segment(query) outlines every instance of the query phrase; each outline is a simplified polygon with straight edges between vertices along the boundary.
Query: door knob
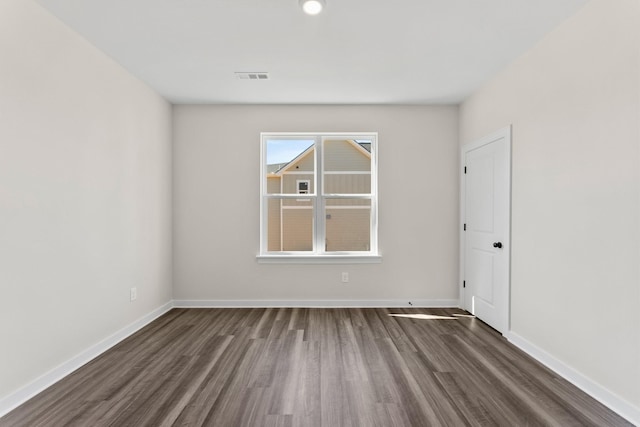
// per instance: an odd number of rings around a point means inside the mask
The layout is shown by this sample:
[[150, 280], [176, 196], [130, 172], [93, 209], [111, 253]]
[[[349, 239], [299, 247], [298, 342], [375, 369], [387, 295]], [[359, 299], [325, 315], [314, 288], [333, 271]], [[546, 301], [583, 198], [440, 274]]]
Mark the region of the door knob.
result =
[[493, 247], [496, 248], [502, 248], [502, 243], [500, 242], [495, 242], [494, 244], [493, 242]]

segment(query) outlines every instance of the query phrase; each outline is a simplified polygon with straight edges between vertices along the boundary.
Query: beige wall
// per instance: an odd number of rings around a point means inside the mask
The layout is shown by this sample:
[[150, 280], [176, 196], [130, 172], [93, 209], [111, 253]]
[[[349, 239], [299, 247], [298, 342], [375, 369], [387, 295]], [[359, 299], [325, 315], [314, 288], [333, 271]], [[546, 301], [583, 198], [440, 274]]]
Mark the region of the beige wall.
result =
[[284, 208], [282, 211], [282, 245], [284, 251], [308, 251], [312, 250], [313, 244], [313, 212], [311, 208], [305, 209], [288, 209]]
[[[458, 233], [458, 130], [457, 107], [395, 106], [175, 106], [174, 112], [174, 298], [179, 299], [246, 300], [363, 300], [457, 299]], [[379, 131], [379, 239], [383, 260], [381, 265], [265, 265], [256, 263], [259, 238], [260, 132], [324, 132]], [[230, 179], [238, 176], [242, 181], [233, 186], [208, 185]], [[343, 270], [350, 273], [350, 283], [341, 283], [340, 274]]]
[[[353, 209], [348, 209], [332, 208], [327, 205], [326, 210], [327, 217], [326, 222], [326, 241], [325, 246], [327, 251], [369, 251], [371, 246], [370, 234], [371, 212], [369, 207]], [[370, 201], [359, 201], [365, 203]]]
[[[268, 203], [267, 214], [269, 219], [268, 224], [267, 237], [268, 241], [267, 246], [270, 251], [281, 251], [281, 233], [280, 229], [281, 223], [281, 201], [276, 199], [271, 199]], [[267, 180], [267, 189], [268, 193], [280, 193], [280, 187], [281, 177], [273, 177], [268, 179]]]
[[366, 154], [351, 142], [346, 140], [326, 140], [323, 145], [323, 171], [371, 171], [371, 156]]
[[640, 110], [640, 3], [636, 0], [597, 0], [590, 3], [485, 86], [462, 105], [460, 118], [461, 142], [468, 143], [508, 124], [513, 124], [512, 285], [512, 331], [634, 405], [640, 408], [640, 279], [639, 274], [640, 244], [640, 132], [638, 121]]
[[[0, 395], [1, 399], [169, 301], [171, 297], [170, 216], [170, 105], [149, 89], [30, 0], [3, 0], [0, 5]], [[138, 287], [138, 301], [129, 302], [129, 288]]]

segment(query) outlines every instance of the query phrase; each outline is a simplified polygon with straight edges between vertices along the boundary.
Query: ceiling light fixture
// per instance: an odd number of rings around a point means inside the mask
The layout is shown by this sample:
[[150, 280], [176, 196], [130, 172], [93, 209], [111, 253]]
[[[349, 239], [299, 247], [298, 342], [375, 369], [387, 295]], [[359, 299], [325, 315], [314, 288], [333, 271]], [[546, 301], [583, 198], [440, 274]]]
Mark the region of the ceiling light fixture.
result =
[[326, 4], [326, 0], [299, 0], [300, 5], [305, 13], [309, 15], [317, 15], [322, 12], [323, 9]]

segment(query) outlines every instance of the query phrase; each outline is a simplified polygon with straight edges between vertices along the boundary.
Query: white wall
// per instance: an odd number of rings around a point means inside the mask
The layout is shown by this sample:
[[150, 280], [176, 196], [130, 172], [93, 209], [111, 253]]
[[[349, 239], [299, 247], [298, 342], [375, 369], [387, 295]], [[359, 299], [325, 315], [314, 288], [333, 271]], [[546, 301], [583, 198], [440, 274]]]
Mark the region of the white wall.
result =
[[[171, 105], [30, 0], [2, 0], [0, 7], [0, 400], [33, 380], [169, 301], [171, 297], [170, 136]], [[129, 288], [138, 287], [138, 301], [129, 303]]]
[[460, 128], [461, 142], [468, 143], [508, 124], [513, 124], [512, 294], [512, 331], [628, 402], [640, 409], [640, 280], [638, 268], [640, 257], [640, 129], [638, 122], [640, 111], [640, 3], [636, 0], [596, 0], [591, 2], [461, 105]]
[[[175, 106], [174, 111], [174, 298], [178, 300], [375, 300], [457, 300], [458, 144], [457, 107], [369, 106]], [[259, 137], [261, 132], [307, 131], [379, 131], [379, 240], [383, 263], [371, 265], [264, 265], [256, 262], [259, 245]], [[342, 271], [350, 272], [350, 283], [341, 283], [340, 275]]]

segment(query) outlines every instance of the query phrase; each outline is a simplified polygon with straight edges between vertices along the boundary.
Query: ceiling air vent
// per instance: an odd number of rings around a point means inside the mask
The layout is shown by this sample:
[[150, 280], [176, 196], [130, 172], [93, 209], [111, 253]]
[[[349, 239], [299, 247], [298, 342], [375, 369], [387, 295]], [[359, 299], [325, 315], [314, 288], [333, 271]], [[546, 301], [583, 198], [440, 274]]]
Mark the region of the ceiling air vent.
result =
[[270, 75], [266, 72], [235, 72], [236, 78], [242, 80], [268, 80]]

